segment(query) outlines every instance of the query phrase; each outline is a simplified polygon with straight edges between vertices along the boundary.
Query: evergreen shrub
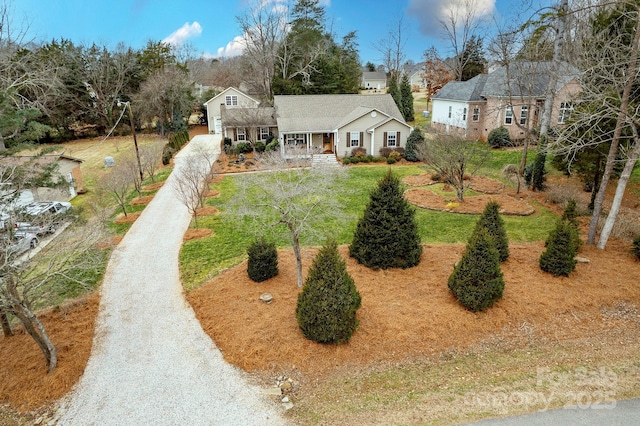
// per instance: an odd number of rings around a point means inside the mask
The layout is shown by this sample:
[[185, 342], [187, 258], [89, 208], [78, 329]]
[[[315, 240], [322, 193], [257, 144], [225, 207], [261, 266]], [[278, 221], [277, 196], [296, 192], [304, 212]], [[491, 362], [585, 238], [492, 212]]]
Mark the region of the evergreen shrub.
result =
[[256, 282], [262, 282], [277, 275], [278, 273], [278, 258], [276, 246], [274, 242], [268, 242], [263, 238], [255, 239], [247, 249], [248, 257], [248, 261], [247, 270], [249, 278]]
[[494, 245], [498, 252], [500, 262], [504, 262], [509, 256], [509, 242], [504, 225], [504, 221], [500, 215], [499, 210], [499, 204], [493, 201], [487, 204], [480, 218], [476, 224], [475, 232], [482, 228], [486, 230], [491, 238], [493, 239]]
[[634, 256], [639, 260], [640, 260], [640, 235], [633, 240], [632, 250], [631, 251]]
[[455, 267], [448, 280], [448, 287], [462, 306], [473, 312], [483, 311], [492, 305], [501, 298], [504, 290], [504, 285], [503, 275], [500, 268], [499, 251], [495, 248], [493, 239], [483, 227], [472, 234], [462, 258]]
[[576, 228], [567, 220], [560, 219], [557, 223], [556, 227], [551, 231], [545, 243], [546, 249], [541, 255], [539, 259], [539, 264], [541, 269], [556, 276], [567, 276], [574, 270], [577, 263], [575, 259], [577, 247], [576, 241], [579, 239]]
[[353, 279], [348, 273], [345, 262], [340, 255], [335, 241], [329, 240], [319, 251], [311, 266], [303, 288], [298, 297], [296, 309], [296, 318], [301, 331], [306, 338], [321, 343], [343, 343], [349, 341], [358, 324], [356, 314], [361, 305], [361, 297], [357, 290]]
[[400, 180], [390, 171], [379, 181], [377, 187], [371, 194], [363, 215], [357, 224], [353, 240], [349, 248], [350, 256], [354, 258], [360, 263], [372, 269], [384, 269], [396, 267], [405, 268], [416, 266], [420, 261], [422, 249], [418, 228], [415, 218], [415, 211], [404, 197]]
[[493, 148], [499, 148], [512, 145], [512, 141], [508, 130], [503, 126], [501, 126], [496, 128], [492, 129], [488, 135], [487, 140], [488, 144]]

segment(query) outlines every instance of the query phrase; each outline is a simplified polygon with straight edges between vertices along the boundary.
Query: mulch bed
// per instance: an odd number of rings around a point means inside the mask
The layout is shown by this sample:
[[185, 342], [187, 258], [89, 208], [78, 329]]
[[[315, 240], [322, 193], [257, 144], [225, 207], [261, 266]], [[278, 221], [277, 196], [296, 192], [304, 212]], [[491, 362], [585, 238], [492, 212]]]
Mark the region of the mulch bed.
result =
[[499, 194], [472, 196], [464, 197], [464, 202], [460, 203], [455, 200], [449, 200], [438, 194], [426, 188], [410, 188], [405, 193], [405, 198], [412, 204], [418, 207], [432, 210], [466, 214], [481, 214], [488, 202], [495, 201], [500, 205], [500, 214], [511, 215], [526, 216], [534, 213], [535, 209], [525, 201], [516, 199], [504, 194]]

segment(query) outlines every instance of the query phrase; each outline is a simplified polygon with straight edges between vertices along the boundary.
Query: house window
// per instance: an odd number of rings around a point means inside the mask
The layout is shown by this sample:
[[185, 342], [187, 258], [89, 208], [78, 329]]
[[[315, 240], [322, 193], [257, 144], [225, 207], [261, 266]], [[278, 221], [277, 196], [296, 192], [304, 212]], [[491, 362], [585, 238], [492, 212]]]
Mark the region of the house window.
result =
[[448, 109], [448, 118], [451, 118], [452, 116], [452, 106], [449, 106]]
[[350, 139], [349, 147], [359, 147], [360, 145], [360, 132], [349, 132], [349, 141]]
[[266, 141], [269, 137], [269, 129], [264, 127], [259, 128], [260, 136], [259, 140], [264, 141]]
[[472, 121], [477, 122], [479, 121], [480, 109], [479, 107], [475, 107], [473, 108]]
[[520, 125], [526, 125], [528, 117], [528, 106], [522, 106], [521, 109], [520, 122], [519, 120]]
[[573, 104], [569, 102], [563, 102], [560, 104], [560, 108], [558, 118], [558, 124], [564, 124], [570, 117], [571, 113], [573, 110]]
[[396, 147], [397, 145], [397, 132], [393, 131], [391, 131], [387, 133], [387, 147]]
[[465, 122], [466, 122], [467, 118], [467, 108], [465, 108], [467, 107], [463, 108], [463, 112], [462, 121]]
[[246, 130], [243, 128], [238, 128], [236, 131], [236, 140], [239, 141], [246, 141]]
[[287, 134], [286, 137], [286, 142], [288, 145], [292, 145], [292, 146], [305, 144], [305, 139], [304, 134]]
[[511, 106], [510, 105], [506, 107], [505, 114], [505, 125], [511, 125], [513, 122], [513, 111]]
[[225, 98], [225, 104], [228, 106], [237, 106], [238, 104], [238, 100], [237, 95], [226, 95]]

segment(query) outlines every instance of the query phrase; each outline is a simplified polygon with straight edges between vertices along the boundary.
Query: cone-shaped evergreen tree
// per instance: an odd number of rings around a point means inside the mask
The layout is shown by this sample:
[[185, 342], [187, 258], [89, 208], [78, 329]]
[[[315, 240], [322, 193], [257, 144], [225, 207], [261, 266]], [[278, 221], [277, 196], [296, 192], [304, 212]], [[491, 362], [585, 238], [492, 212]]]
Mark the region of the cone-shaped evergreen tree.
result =
[[415, 266], [419, 263], [422, 250], [417, 224], [415, 220], [415, 211], [405, 199], [403, 193], [399, 179], [389, 171], [379, 182], [376, 189], [371, 193], [370, 200], [365, 209], [363, 217], [358, 222], [352, 243], [349, 248], [350, 256], [355, 258], [358, 262], [374, 269], [385, 269], [395, 267], [406, 268]]
[[498, 250], [500, 262], [504, 262], [509, 256], [509, 244], [504, 225], [504, 222], [499, 213], [499, 204], [491, 200], [486, 206], [482, 215], [476, 224], [475, 232], [476, 232], [483, 227], [494, 240], [494, 247]]
[[546, 249], [540, 257], [539, 261], [540, 267], [543, 271], [551, 273], [555, 276], [568, 276], [575, 268], [576, 263], [575, 256], [578, 247], [576, 241], [580, 238], [576, 235], [577, 229], [567, 220], [560, 219], [557, 223], [556, 228], [551, 231], [548, 238], [545, 243]]
[[574, 229], [575, 231], [572, 235], [574, 238], [573, 245], [574, 243], [576, 250], [583, 244], [580, 238], [579, 223], [577, 220], [578, 215], [577, 210], [577, 205], [574, 199], [569, 199], [567, 205], [563, 212], [561, 220], [567, 221]]
[[296, 316], [299, 327], [306, 338], [321, 343], [344, 343], [350, 339], [358, 324], [356, 313], [361, 304], [361, 298], [356, 288], [353, 280], [346, 270], [346, 264], [339, 254], [335, 241], [330, 240], [320, 250], [309, 269], [309, 273], [302, 290], [298, 297], [296, 311]]
[[247, 249], [248, 259], [247, 271], [250, 278], [251, 279], [256, 282], [261, 282], [278, 275], [278, 258], [275, 243], [268, 242], [263, 238], [259, 238], [252, 243]]
[[469, 241], [465, 252], [449, 278], [448, 283], [449, 288], [460, 303], [467, 309], [473, 312], [481, 311], [493, 305], [493, 303], [502, 297], [504, 286], [503, 275], [501, 271], [498, 251], [494, 246], [493, 239], [484, 228], [473, 233]]

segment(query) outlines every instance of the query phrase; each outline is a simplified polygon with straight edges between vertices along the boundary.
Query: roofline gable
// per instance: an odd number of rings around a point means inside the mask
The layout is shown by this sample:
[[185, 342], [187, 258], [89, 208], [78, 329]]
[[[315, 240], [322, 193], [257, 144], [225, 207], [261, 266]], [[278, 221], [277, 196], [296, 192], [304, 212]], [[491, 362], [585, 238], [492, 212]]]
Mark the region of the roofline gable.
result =
[[252, 97], [236, 87], [231, 86], [229, 87], [213, 97], [204, 103], [203, 105], [206, 106], [215, 99], [222, 96], [227, 92], [232, 89], [235, 90], [244, 96], [252, 101], [257, 102], [255, 103], [260, 104], [260, 101]]

